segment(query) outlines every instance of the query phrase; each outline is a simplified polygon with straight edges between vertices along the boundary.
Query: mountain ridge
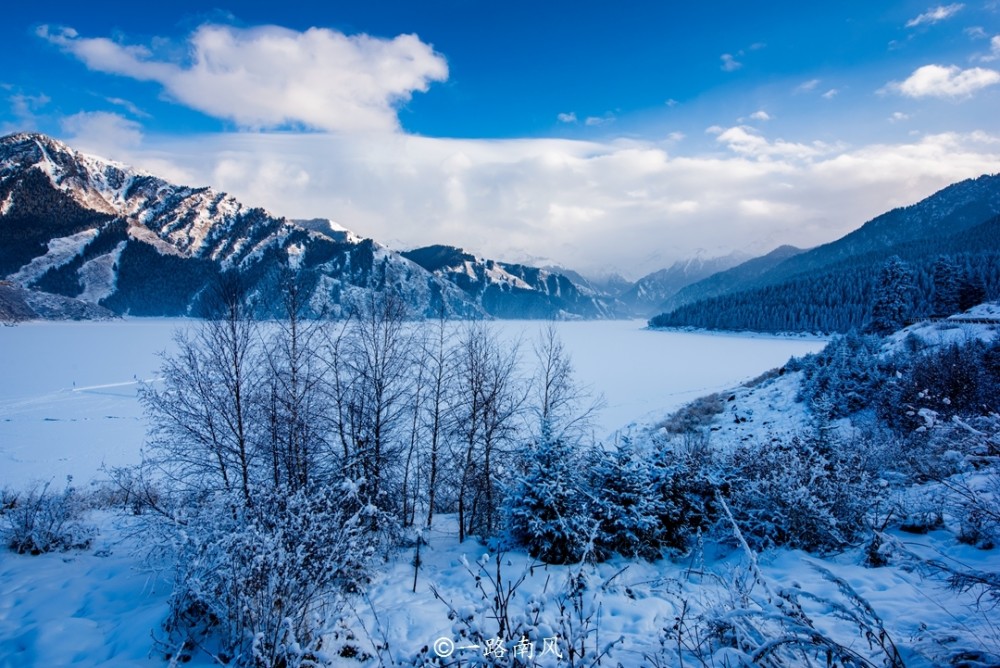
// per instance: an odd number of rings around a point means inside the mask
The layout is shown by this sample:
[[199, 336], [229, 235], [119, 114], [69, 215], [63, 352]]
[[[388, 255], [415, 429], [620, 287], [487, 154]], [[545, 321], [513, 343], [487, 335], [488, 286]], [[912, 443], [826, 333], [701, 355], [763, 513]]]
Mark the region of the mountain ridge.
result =
[[[117, 314], [148, 315], [201, 315], [206, 311], [206, 288], [225, 273], [239, 273], [263, 318], [279, 316], [281, 282], [291, 275], [303, 285], [308, 315], [341, 314], [346, 304], [364, 292], [392, 290], [402, 295], [413, 314], [427, 316], [443, 313], [449, 317], [610, 317], [614, 313], [596, 298], [563, 299], [559, 293], [580, 291], [571, 281], [522, 266], [509, 276], [521, 281], [513, 298], [505, 290], [472, 294], [373, 240], [366, 239], [327, 219], [293, 220], [245, 204], [214, 188], [175, 185], [148, 173], [79, 152], [43, 134], [19, 133], [0, 137], [0, 276], [23, 286], [107, 307]], [[523, 311], [521, 303], [531, 302], [532, 308]]]
[[997, 233], [997, 218], [1000, 214], [1000, 174], [988, 174], [949, 185], [919, 202], [882, 213], [838, 240], [770, 262], [755, 261], [764, 270], [738, 281], [733, 274], [720, 274], [686, 288], [665, 304], [665, 311], [651, 320], [652, 326], [688, 326], [715, 329], [762, 329], [766, 331], [845, 331], [863, 326], [873, 304], [879, 267], [892, 255], [899, 255], [913, 266], [916, 291], [911, 306], [915, 318], [933, 314], [934, 265], [941, 257], [956, 265], [971, 293], [981, 292], [987, 300], [1000, 296], [1000, 237]]

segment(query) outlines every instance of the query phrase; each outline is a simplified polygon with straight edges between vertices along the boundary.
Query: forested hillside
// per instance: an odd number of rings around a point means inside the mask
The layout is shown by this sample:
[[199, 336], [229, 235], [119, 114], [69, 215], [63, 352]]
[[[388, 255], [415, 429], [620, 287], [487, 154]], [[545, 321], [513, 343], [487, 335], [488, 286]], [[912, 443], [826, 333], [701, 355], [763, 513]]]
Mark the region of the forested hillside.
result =
[[[880, 273], [886, 259], [886, 252], [872, 251], [846, 259], [818, 273], [801, 273], [784, 282], [733, 293], [689, 304], [651, 319], [652, 327], [696, 327], [714, 329], [764, 331], [843, 332], [866, 327], [877, 299]], [[913, 275], [912, 291], [904, 297], [910, 321], [935, 315], [947, 315], [1000, 295], [1000, 217], [993, 217], [985, 222], [942, 239], [922, 239], [892, 246], [892, 254], [905, 261]], [[948, 290], [956, 292], [956, 299], [942, 299]], [[942, 265], [949, 268], [942, 274]]]

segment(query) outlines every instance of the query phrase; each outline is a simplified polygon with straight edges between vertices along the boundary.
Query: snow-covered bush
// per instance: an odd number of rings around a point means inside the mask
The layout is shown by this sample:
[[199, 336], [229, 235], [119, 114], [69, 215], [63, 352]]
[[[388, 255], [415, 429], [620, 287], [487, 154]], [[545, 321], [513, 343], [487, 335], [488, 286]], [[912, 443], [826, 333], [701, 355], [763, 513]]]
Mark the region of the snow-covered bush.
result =
[[382, 521], [377, 510], [354, 497], [348, 488], [257, 494], [254, 505], [248, 507], [239, 493], [222, 494], [201, 504], [178, 524], [176, 577], [166, 628], [170, 635], [169, 644], [189, 651], [197, 648], [234, 665], [272, 668], [323, 665], [331, 657], [348, 649], [324, 646], [324, 631], [332, 628], [343, 605], [345, 592], [356, 590], [365, 580], [382, 547], [370, 527]]
[[654, 560], [662, 556], [662, 545], [660, 517], [664, 514], [654, 492], [648, 462], [636, 452], [631, 443], [625, 441], [612, 451], [602, 451], [598, 453], [591, 475], [594, 504], [591, 512], [598, 525], [594, 543], [596, 560], [603, 561], [616, 554], [629, 558], [641, 558]]
[[798, 398], [806, 401], [814, 413], [821, 413], [823, 418], [835, 418], [844, 417], [870, 406], [873, 399], [888, 372], [878, 358], [881, 341], [878, 337], [853, 332], [834, 339], [821, 351], [796, 362], [804, 374]]
[[859, 458], [845, 442], [824, 449], [812, 441], [796, 437], [788, 441], [777, 440], [753, 445], [744, 444], [734, 450], [725, 466], [727, 473], [728, 499], [734, 514], [750, 545], [757, 549], [783, 545], [813, 551], [824, 551], [842, 547], [859, 539], [865, 530], [865, 516], [878, 502], [883, 489], [876, 478], [862, 466]]
[[97, 530], [83, 521], [84, 503], [71, 483], [71, 479], [67, 479], [67, 484], [64, 490], [58, 493], [49, 491], [50, 483], [34, 487], [20, 494], [6, 494], [0, 514], [3, 537], [9, 548], [20, 554], [39, 554], [47, 552], [89, 548]]
[[[505, 553], [501, 551], [494, 555], [484, 554], [472, 565], [463, 554], [461, 561], [470, 579], [471, 601], [458, 602], [448, 599], [432, 585], [431, 590], [434, 596], [448, 608], [448, 619], [452, 621], [452, 634], [456, 644], [471, 643], [485, 649], [481, 655], [470, 655], [468, 666], [517, 666], [534, 665], [533, 657], [524, 656], [522, 660], [515, 659], [515, 646], [523, 638], [534, 643], [545, 637], [553, 637], [557, 634], [553, 626], [542, 619], [548, 597], [544, 591], [537, 595], [524, 596], [522, 587], [534, 567], [529, 565], [518, 573], [511, 573]], [[431, 657], [431, 648], [425, 646], [421, 651], [407, 659], [402, 665], [417, 666], [441, 665], [438, 657]]]
[[878, 613], [848, 582], [818, 564], [810, 564], [824, 580], [834, 586], [836, 594], [821, 594], [796, 586], [787, 588], [774, 586], [759, 567], [758, 558], [725, 501], [719, 498], [721, 513], [746, 558], [744, 563], [724, 576], [709, 572], [721, 585], [716, 596], [708, 596], [696, 603], [682, 597], [675, 605], [678, 615], [661, 629], [659, 650], [644, 657], [649, 664], [657, 668], [680, 665], [725, 666], [798, 666], [813, 668], [836, 666], [864, 668], [904, 668], [903, 659]]
[[977, 340], [930, 350], [918, 355], [902, 356], [897, 365], [904, 368], [885, 388], [878, 406], [880, 417], [897, 430], [908, 433], [926, 426], [925, 411], [932, 411], [943, 420], [950, 420], [953, 416], [966, 417], [980, 416], [1000, 412], [1000, 341], [987, 344]]
[[659, 541], [661, 549], [677, 554], [687, 552], [694, 538], [699, 532], [708, 530], [714, 521], [717, 513], [714, 502], [715, 486], [712, 481], [715, 458], [709, 447], [676, 448], [665, 445], [657, 448], [650, 457], [649, 470], [652, 497], [655, 501], [659, 524]]
[[547, 577], [541, 590], [525, 595], [526, 582], [537, 566], [529, 564], [518, 573], [509, 570], [512, 563], [504, 552], [495, 555], [485, 554], [472, 566], [463, 555], [462, 562], [470, 578], [470, 589], [475, 592], [472, 600], [458, 602], [447, 598], [432, 585], [432, 593], [448, 608], [448, 617], [452, 622], [452, 638], [456, 646], [472, 644], [482, 648], [482, 653], [465, 655], [460, 662], [452, 663], [433, 655], [429, 646], [394, 664], [417, 667], [448, 665], [478, 666], [494, 668], [535, 668], [540, 667], [591, 668], [606, 664], [613, 650], [625, 640], [622, 636], [609, 636], [601, 634], [602, 592], [607, 590], [610, 581], [594, 583], [590, 564], [581, 564], [565, 571], [565, 577]]
[[641, 454], [628, 440], [611, 450], [589, 449], [560, 440], [543, 440], [529, 456], [526, 472], [508, 493], [507, 514], [510, 537], [533, 556], [547, 563], [560, 564], [606, 560], [617, 554], [628, 558], [657, 559], [666, 551], [684, 551], [691, 535], [708, 523], [712, 490], [702, 466], [691, 460], [681, 460], [669, 452], [652, 455]]
[[943, 498], [946, 511], [957, 523], [959, 541], [985, 549], [991, 549], [1000, 544], [1000, 466], [997, 462], [997, 454], [993, 454], [991, 463], [941, 480], [940, 484], [944, 491]]
[[591, 511], [592, 499], [587, 486], [584, 467], [579, 465], [588, 455], [561, 439], [554, 439], [545, 435], [528, 456], [525, 473], [513, 486], [508, 494], [507, 513], [509, 531], [512, 539], [526, 549], [532, 557], [554, 564], [577, 563], [589, 555], [598, 524]]
[[[878, 614], [866, 599], [859, 595], [846, 580], [821, 567], [813, 565], [836, 589], [837, 595], [827, 596], [795, 588], [772, 589], [757, 571], [756, 577], [734, 578], [733, 582], [739, 586], [715, 606], [703, 613], [690, 624], [698, 626], [704, 645], [681, 645], [683, 649], [720, 661], [718, 665], [742, 665], [822, 667], [841, 666], [903, 668], [904, 661]], [[834, 633], [822, 628], [816, 621], [829, 616], [845, 621]], [[698, 632], [689, 627], [686, 632], [699, 638]]]

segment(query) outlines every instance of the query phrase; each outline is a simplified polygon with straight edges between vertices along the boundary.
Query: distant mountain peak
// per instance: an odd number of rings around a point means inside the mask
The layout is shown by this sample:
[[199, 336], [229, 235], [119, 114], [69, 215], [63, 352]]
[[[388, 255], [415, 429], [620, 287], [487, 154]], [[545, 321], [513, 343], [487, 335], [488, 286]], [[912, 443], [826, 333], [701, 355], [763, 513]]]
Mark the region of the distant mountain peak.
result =
[[707, 277], [735, 266], [745, 259], [745, 254], [735, 252], [719, 257], [706, 257], [707, 253], [703, 251], [700, 255], [676, 261], [669, 267], [650, 273], [636, 281], [620, 298], [638, 312], [647, 316], [659, 312], [661, 304], [689, 285]]
[[336, 222], [326, 218], [315, 218], [311, 219], [294, 219], [290, 221], [298, 226], [324, 236], [334, 241], [341, 243], [360, 243], [364, 238]]

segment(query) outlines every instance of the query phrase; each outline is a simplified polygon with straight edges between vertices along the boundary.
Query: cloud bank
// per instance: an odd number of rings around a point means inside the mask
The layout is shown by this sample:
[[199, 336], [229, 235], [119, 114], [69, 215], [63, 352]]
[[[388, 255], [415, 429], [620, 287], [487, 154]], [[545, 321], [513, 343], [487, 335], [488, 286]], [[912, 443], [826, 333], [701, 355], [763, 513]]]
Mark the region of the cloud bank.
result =
[[[105, 117], [81, 117], [75, 122], [73, 144], [190, 185], [211, 185], [281, 215], [304, 218], [328, 217], [361, 234], [400, 249], [435, 243], [455, 244], [480, 255], [511, 261], [550, 262], [595, 274], [618, 269], [634, 278], [700, 252], [722, 255], [736, 249], [763, 253], [784, 242], [807, 247], [833, 240], [890, 208], [912, 203], [953, 182], [996, 170], [1000, 162], [1000, 138], [982, 133], [929, 135], [906, 143], [853, 147], [776, 139], [744, 126], [714, 129], [718, 153], [690, 156], [670, 155], [671, 140], [592, 142], [554, 139], [480, 140], [417, 137], [399, 133], [342, 135], [326, 133], [229, 133], [188, 138], [146, 136], [137, 147], [131, 124], [115, 124]], [[109, 149], [111, 129], [123, 132], [118, 149]]]
[[[997, 170], [1000, 160], [1000, 137], [980, 132], [914, 135], [901, 142], [858, 146], [807, 137], [780, 137], [743, 123], [708, 128], [705, 147], [685, 155], [675, 152], [686, 136], [680, 131], [662, 132], [659, 139], [626, 138], [590, 141], [537, 138], [490, 140], [419, 137], [400, 131], [398, 105], [448, 75], [447, 62], [413, 34], [384, 39], [314, 28], [303, 32], [271, 27], [245, 29], [207, 24], [185, 41], [186, 56], [108, 39], [82, 37], [70, 28], [40, 28], [39, 35], [96, 71], [159, 83], [174, 101], [238, 125], [245, 131], [191, 136], [146, 134], [141, 123], [112, 112], [82, 112], [63, 119], [62, 131], [75, 147], [140, 167], [177, 183], [225, 189], [246, 203], [292, 218], [328, 217], [355, 231], [399, 249], [437, 243], [455, 244], [480, 255], [503, 260], [558, 264], [593, 274], [617, 270], [635, 278], [698, 253], [723, 255], [736, 250], [763, 253], [785, 243], [806, 247], [833, 240], [892, 207], [912, 203], [953, 182]], [[908, 97], [963, 98], [1000, 81], [1000, 74], [990, 69], [928, 65], [883, 89]], [[615, 113], [585, 117], [568, 110], [555, 119], [584, 129], [616, 122]], [[819, 93], [820, 79], [810, 79], [789, 93]], [[748, 118], [770, 128], [772, 115], [759, 107]], [[734, 55], [722, 57], [723, 69], [738, 69]], [[129, 110], [127, 101], [114, 99], [114, 106]]]

